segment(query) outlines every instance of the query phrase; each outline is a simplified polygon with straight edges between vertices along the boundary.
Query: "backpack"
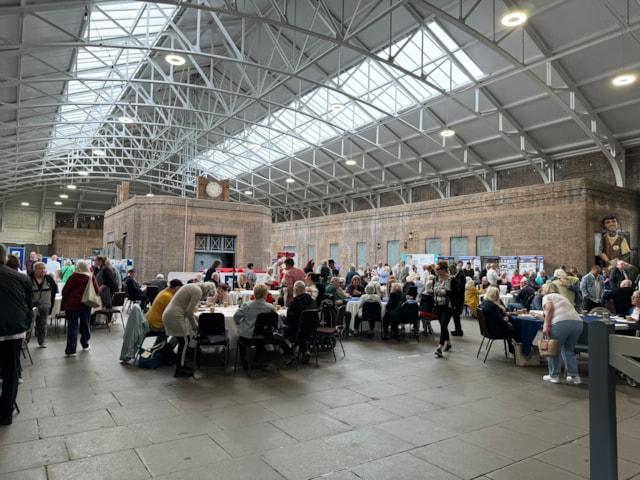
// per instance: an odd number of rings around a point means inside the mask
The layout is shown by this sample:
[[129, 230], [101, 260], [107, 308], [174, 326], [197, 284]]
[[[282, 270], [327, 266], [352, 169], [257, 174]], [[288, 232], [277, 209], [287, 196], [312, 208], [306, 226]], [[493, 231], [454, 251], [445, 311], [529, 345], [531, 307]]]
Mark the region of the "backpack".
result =
[[138, 354], [138, 358], [137, 362], [139, 368], [157, 369], [161, 365], [162, 353], [162, 349], [167, 345], [165, 341], [160, 343], [156, 344], [151, 347], [147, 348], [140, 347]]

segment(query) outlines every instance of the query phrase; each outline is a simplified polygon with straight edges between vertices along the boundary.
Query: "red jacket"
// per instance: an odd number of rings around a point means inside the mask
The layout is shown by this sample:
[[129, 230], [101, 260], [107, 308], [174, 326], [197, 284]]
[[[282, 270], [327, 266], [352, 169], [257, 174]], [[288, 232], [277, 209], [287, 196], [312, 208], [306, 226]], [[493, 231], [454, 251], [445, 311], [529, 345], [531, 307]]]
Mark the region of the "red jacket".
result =
[[[82, 273], [73, 273], [66, 282], [62, 292], [63, 299], [62, 300], [63, 309], [66, 311], [76, 311], [90, 308], [81, 303], [81, 300], [85, 289], [90, 277]], [[95, 291], [99, 295], [99, 288], [95, 276], [91, 275]]]

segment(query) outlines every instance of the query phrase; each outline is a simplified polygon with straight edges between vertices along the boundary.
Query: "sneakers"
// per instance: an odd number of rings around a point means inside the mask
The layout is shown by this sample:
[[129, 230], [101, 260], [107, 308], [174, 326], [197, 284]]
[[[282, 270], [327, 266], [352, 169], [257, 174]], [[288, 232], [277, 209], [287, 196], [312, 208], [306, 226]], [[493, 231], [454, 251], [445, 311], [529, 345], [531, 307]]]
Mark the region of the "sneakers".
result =
[[76, 353], [73, 353], [69, 354], [65, 354], [65, 357], [76, 357], [77, 355]]
[[83, 347], [83, 349], [82, 347], [83, 351], [87, 351], [91, 349], [91, 345], [87, 345], [87, 347]]
[[23, 378], [21, 377], [18, 378], [18, 383], [21, 384], [23, 383]]
[[462, 337], [464, 335], [463, 332], [464, 331], [451, 331], [451, 336], [460, 337]]
[[568, 375], [566, 378], [567, 383], [574, 383], [572, 384], [577, 385], [581, 384], [581, 379], [579, 375], [573, 376], [573, 377]]
[[559, 377], [554, 377], [550, 375], [544, 375], [543, 378], [543, 380], [548, 382], [556, 384], [560, 383], [560, 381]]
[[48, 342], [44, 341], [43, 342], [39, 344], [39, 348], [47, 348], [47, 343]]
[[449, 352], [452, 348], [452, 344], [448, 343], [445, 347], [445, 352]]
[[443, 353], [441, 349], [439, 348], [438, 347], [434, 353], [434, 356], [437, 358], [441, 358], [443, 357]]

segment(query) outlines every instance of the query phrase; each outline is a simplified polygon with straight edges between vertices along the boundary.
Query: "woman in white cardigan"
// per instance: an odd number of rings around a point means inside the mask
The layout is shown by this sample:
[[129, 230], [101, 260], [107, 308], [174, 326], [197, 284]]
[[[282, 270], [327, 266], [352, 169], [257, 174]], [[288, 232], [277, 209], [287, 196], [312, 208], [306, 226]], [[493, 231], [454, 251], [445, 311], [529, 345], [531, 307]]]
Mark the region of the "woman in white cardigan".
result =
[[198, 305], [201, 299], [212, 295], [216, 288], [214, 283], [208, 282], [198, 284], [194, 283], [185, 285], [178, 290], [163, 313], [162, 319], [165, 329], [166, 335], [176, 337], [178, 341], [178, 348], [176, 370], [173, 377], [189, 377], [193, 375], [193, 366], [185, 366], [186, 350], [191, 338], [197, 330], [197, 322], [194, 316], [194, 312]]

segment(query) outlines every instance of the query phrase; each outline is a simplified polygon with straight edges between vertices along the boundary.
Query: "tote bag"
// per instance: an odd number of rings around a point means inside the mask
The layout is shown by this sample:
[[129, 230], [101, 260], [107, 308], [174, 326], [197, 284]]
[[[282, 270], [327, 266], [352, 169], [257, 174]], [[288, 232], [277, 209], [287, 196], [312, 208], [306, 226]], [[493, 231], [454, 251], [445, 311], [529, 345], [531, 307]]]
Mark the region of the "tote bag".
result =
[[87, 283], [81, 299], [81, 303], [88, 307], [92, 308], [101, 307], [101, 302], [100, 297], [96, 294], [93, 283], [93, 278], [88, 276], [88, 281]]

